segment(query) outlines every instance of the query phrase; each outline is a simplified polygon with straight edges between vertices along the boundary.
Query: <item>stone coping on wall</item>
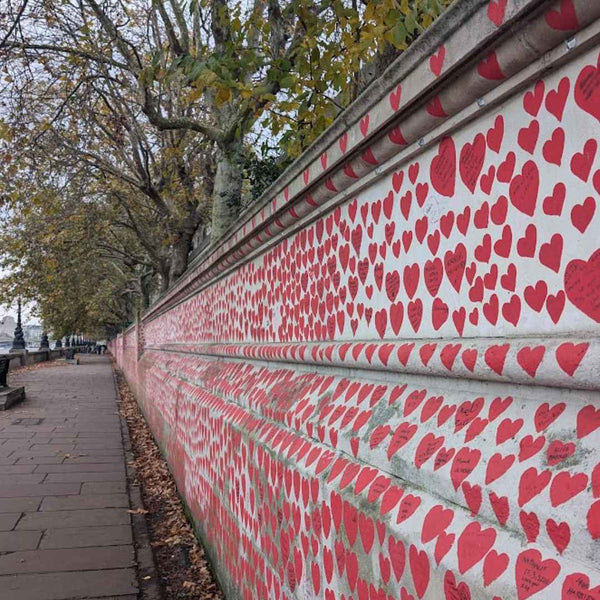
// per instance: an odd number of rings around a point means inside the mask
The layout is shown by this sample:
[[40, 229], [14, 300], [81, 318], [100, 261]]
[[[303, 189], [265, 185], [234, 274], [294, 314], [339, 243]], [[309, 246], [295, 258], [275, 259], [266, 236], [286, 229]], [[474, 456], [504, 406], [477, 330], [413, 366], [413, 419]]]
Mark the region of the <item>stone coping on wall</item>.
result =
[[12, 353], [11, 352], [3, 354], [4, 356], [8, 356], [10, 360], [9, 369], [13, 369], [24, 366], [55, 359], [61, 356], [61, 349], [49, 349], [47, 350], [27, 350], [26, 352]]
[[[246, 212], [222, 241], [212, 245], [193, 262], [180, 280], [144, 314], [143, 320], [152, 319], [214, 281], [218, 277], [292, 232], [295, 228], [349, 197], [369, 182], [433, 144], [443, 135], [498, 103], [541, 72], [594, 43], [598, 35], [596, 19], [600, 18], [600, 3], [586, 0], [573, 0], [574, 13], [562, 14], [562, 1], [511, 0], [501, 3], [488, 3], [481, 0], [458, 0], [438, 21], [365, 92], [319, 140], [271, 186], [253, 213]], [[522, 70], [525, 77], [516, 77]]]

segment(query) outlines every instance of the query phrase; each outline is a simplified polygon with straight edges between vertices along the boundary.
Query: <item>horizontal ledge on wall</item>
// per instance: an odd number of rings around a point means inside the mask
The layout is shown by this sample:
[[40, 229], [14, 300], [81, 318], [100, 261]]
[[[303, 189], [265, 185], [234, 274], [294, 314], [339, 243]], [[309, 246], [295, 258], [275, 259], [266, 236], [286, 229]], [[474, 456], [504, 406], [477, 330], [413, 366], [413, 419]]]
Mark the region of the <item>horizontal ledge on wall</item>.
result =
[[600, 338], [566, 337], [533, 338], [502, 338], [409, 340], [351, 341], [300, 343], [232, 344], [204, 344], [184, 343], [147, 346], [145, 350], [179, 352], [224, 358], [244, 359], [341, 368], [386, 371], [393, 373], [421, 375], [592, 390], [600, 390]]

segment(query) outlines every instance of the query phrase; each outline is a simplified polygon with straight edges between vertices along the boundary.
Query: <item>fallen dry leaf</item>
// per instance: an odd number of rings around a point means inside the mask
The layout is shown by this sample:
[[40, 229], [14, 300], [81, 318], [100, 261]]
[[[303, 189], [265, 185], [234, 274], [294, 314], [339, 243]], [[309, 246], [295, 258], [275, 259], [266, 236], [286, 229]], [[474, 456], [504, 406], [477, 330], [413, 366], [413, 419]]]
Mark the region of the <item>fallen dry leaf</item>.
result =
[[205, 556], [204, 550], [195, 536], [191, 526], [186, 517], [173, 479], [167, 465], [156, 444], [131, 391], [120, 372], [116, 369], [120, 403], [120, 412], [127, 422], [134, 458], [135, 480], [141, 487], [143, 501], [146, 508], [128, 512], [146, 515], [152, 547], [164, 593], [164, 600], [223, 600], [223, 595], [213, 575]]

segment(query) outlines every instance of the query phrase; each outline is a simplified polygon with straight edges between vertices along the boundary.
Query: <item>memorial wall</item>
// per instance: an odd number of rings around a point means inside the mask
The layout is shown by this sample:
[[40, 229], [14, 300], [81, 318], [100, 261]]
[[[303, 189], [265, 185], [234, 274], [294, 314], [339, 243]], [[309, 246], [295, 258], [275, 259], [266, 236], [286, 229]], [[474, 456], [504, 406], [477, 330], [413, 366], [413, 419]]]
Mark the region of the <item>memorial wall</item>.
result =
[[420, 600], [595, 600], [600, 598], [600, 29], [600, 3], [583, 0], [458, 0], [274, 185], [222, 240], [205, 250], [183, 277], [111, 346], [170, 465], [226, 596], [231, 599]]

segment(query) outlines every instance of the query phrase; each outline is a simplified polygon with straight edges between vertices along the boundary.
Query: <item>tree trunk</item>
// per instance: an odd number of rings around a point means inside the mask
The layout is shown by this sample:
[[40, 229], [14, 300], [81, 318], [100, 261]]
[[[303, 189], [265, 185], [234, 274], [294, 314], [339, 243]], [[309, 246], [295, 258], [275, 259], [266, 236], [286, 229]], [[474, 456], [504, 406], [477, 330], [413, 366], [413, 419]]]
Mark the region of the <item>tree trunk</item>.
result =
[[152, 273], [147, 273], [140, 277], [141, 303], [141, 308], [143, 312], [148, 309], [150, 305], [151, 301], [152, 282], [154, 274]]
[[240, 212], [243, 175], [242, 162], [243, 150], [242, 141], [236, 140], [227, 147], [220, 149], [213, 191], [212, 217], [211, 242], [219, 240], [236, 219]]
[[165, 293], [168, 290], [169, 286], [169, 275], [168, 271], [163, 272], [162, 270], [159, 277], [160, 281], [160, 287], [159, 289], [161, 294]]
[[188, 262], [188, 256], [192, 248], [193, 231], [184, 230], [179, 232], [175, 240], [171, 246], [170, 252], [169, 271], [169, 285], [172, 285], [186, 270]]

